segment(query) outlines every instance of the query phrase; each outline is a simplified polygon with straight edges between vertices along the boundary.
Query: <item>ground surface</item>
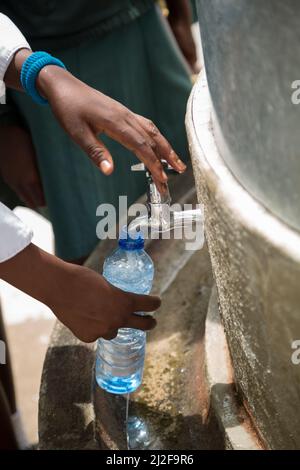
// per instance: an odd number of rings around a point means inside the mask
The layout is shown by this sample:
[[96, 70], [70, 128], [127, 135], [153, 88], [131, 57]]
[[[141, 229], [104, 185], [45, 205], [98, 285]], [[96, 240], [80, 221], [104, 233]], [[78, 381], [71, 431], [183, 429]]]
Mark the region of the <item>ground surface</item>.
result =
[[[42, 304], [4, 282], [0, 280], [0, 295], [2, 307], [12, 359], [18, 405], [28, 440], [31, 445], [38, 443], [38, 433], [37, 422], [39, 389], [41, 373], [45, 354], [55, 319], [51, 311]], [[34, 242], [48, 252], [53, 252], [53, 235], [51, 225], [38, 215], [27, 209], [17, 208], [15, 212], [25, 223], [34, 229]]]

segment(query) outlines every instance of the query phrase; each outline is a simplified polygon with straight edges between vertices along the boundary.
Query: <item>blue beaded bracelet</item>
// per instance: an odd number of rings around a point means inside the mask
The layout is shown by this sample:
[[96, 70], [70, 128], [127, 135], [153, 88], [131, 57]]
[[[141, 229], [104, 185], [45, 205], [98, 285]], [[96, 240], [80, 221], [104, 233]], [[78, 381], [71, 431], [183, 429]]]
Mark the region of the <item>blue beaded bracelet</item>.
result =
[[20, 77], [21, 83], [24, 89], [27, 93], [36, 103], [41, 104], [48, 104], [48, 101], [42, 97], [39, 93], [36, 88], [36, 80], [39, 73], [44, 66], [49, 65], [56, 65], [65, 69], [66, 69], [65, 65], [58, 59], [52, 56], [46, 52], [39, 51], [30, 55], [24, 62], [22, 66]]

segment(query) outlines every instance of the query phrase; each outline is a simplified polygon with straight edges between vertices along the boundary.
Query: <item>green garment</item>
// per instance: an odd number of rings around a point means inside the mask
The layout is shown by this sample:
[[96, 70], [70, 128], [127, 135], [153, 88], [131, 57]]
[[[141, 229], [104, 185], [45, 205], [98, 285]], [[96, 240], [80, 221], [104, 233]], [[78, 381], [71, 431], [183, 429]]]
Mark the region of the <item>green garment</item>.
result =
[[0, 0], [0, 11], [10, 17], [23, 33], [33, 49], [60, 49], [76, 45], [87, 39], [91, 39], [108, 32], [135, 19], [153, 6], [155, 0], [39, 0]]
[[[183, 159], [188, 160], [188, 152], [184, 124], [186, 104], [191, 87], [188, 72], [178, 48], [157, 7], [153, 6], [149, 11], [129, 23], [121, 25], [99, 38], [89, 39], [73, 47], [55, 51], [55, 55], [62, 60], [74, 75], [91, 86], [121, 102], [132, 110], [153, 120]], [[130, 166], [137, 161], [136, 157], [117, 143], [104, 136], [103, 140], [108, 147], [115, 161], [115, 172], [107, 178], [91, 163], [86, 155], [67, 136], [53, 116], [50, 107], [36, 105], [27, 95], [15, 91], [9, 93], [9, 98], [18, 109], [25, 123], [31, 132], [46, 198], [48, 215], [53, 224], [57, 254], [66, 260], [73, 260], [89, 254], [98, 242], [96, 234], [96, 225], [100, 218], [95, 215], [98, 204], [109, 203], [118, 208], [118, 195], [128, 195], [128, 205], [135, 201], [146, 189], [144, 173], [131, 173]]]
[[197, 10], [196, 0], [189, 0], [191, 1], [192, 17], [192, 23], [194, 23], [198, 21], [198, 17]]

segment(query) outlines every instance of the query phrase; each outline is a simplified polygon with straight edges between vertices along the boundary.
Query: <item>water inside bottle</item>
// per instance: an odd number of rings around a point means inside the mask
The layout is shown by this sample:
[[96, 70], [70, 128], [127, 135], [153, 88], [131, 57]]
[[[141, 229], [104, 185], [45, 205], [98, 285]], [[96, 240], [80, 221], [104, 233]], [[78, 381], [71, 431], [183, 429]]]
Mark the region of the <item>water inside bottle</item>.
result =
[[[109, 341], [99, 338], [98, 343], [96, 361], [96, 380], [99, 386], [111, 393], [120, 394], [131, 393], [139, 387], [142, 381], [145, 353], [146, 337], [146, 333], [140, 330], [128, 328], [119, 329], [117, 337]], [[129, 250], [118, 248], [105, 260], [103, 274], [108, 281], [115, 286], [125, 291], [141, 294], [148, 294], [151, 290], [154, 272], [153, 264], [151, 259], [143, 249]]]

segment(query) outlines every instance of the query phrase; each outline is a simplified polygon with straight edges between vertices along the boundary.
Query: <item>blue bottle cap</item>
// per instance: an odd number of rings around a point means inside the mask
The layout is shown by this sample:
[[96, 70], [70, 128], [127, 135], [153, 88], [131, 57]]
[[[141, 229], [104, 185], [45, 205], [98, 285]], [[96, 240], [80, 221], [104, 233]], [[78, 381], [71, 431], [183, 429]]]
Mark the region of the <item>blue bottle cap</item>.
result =
[[119, 245], [122, 249], [130, 251], [139, 250], [144, 248], [144, 239], [142, 233], [143, 232], [136, 232], [136, 231], [129, 235], [127, 231], [127, 227], [125, 226], [124, 226], [121, 231], [119, 239]]

